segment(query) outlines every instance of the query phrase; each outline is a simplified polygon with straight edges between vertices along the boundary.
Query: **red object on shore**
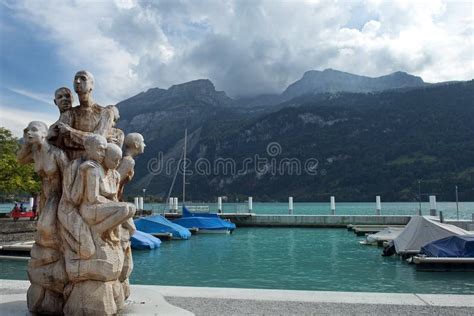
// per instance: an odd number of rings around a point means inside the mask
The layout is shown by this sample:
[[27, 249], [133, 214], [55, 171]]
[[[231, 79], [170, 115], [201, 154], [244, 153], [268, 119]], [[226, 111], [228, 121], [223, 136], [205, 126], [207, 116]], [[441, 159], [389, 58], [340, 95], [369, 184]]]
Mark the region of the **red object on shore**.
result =
[[23, 210], [16, 204], [14, 208], [12, 210], [9, 215], [13, 218], [13, 221], [16, 221], [20, 218], [30, 218], [30, 221], [34, 221], [37, 216], [37, 214], [35, 211], [31, 210], [27, 211], [28, 210]]

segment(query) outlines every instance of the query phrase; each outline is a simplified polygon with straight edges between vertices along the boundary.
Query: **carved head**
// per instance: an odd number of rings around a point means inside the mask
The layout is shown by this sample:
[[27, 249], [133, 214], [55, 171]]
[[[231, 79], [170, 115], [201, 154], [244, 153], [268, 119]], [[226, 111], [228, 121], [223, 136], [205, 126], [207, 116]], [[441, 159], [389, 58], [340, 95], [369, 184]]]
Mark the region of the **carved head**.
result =
[[107, 146], [107, 142], [106, 140], [103, 136], [95, 134], [86, 138], [84, 142], [84, 146], [86, 153], [86, 159], [96, 161], [100, 163], [104, 162], [105, 153]]
[[94, 86], [94, 79], [93, 75], [89, 72], [84, 70], [81, 70], [76, 73], [73, 84], [75, 92], [80, 95], [89, 93], [93, 90]]
[[42, 144], [44, 141], [48, 133], [48, 127], [44, 122], [38, 121], [33, 121], [28, 124], [28, 125], [24, 130], [24, 139], [26, 143], [33, 144]]
[[143, 154], [145, 146], [144, 139], [142, 135], [138, 133], [130, 133], [125, 137], [124, 144], [126, 147], [127, 151], [133, 155]]
[[61, 113], [62, 113], [72, 108], [74, 98], [70, 89], [66, 87], [61, 87], [55, 91], [55, 97], [54, 102], [58, 107]]
[[120, 162], [122, 158], [122, 150], [117, 145], [112, 143], [108, 143], [107, 146], [105, 153], [104, 166], [105, 164], [106, 169], [116, 169], [120, 163]]

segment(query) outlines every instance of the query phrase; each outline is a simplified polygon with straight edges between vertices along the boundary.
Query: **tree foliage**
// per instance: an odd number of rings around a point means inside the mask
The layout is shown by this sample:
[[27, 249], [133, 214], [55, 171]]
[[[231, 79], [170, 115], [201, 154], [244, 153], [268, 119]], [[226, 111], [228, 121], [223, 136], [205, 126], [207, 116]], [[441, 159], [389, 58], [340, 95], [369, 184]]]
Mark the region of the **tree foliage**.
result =
[[4, 194], [12, 194], [27, 193], [32, 195], [38, 193], [40, 189], [40, 182], [39, 178], [36, 174], [32, 165], [21, 165], [17, 162], [16, 153], [19, 150], [20, 146], [19, 140], [13, 136], [11, 132], [6, 128], [0, 127], [0, 192]]

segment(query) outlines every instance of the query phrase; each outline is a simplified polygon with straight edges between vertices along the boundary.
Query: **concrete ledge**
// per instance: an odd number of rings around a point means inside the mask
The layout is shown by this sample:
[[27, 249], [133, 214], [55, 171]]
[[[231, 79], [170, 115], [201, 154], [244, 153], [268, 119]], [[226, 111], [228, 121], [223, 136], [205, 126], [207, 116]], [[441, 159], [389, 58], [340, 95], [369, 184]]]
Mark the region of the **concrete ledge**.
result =
[[322, 291], [307, 291], [285, 290], [259, 289], [221, 288], [199, 287], [154, 286], [136, 285], [133, 287], [142, 288], [156, 288], [164, 297], [188, 297], [211, 298], [265, 301], [290, 301], [295, 302], [357, 304], [405, 305], [428, 305], [443, 306], [474, 307], [474, 295], [429, 294], [397, 293], [348, 292]]
[[[140, 287], [132, 286], [130, 298], [126, 302], [124, 309], [119, 313], [122, 315], [159, 315], [182, 316], [190, 316], [195, 314], [185, 309], [169, 304], [157, 288], [153, 287], [144, 288]], [[28, 315], [30, 314], [27, 308], [26, 297], [27, 290], [30, 284], [30, 281], [4, 280], [0, 280], [0, 315]]]
[[[426, 294], [398, 293], [341, 292], [319, 291], [303, 291], [259, 289], [192, 287], [137, 285], [131, 285], [132, 295], [127, 303], [127, 307], [122, 314], [129, 315], [190, 315], [194, 313], [198, 315], [205, 315], [272, 314], [276, 313], [285, 314], [293, 314], [297, 313], [310, 314], [320, 313], [338, 314], [343, 313], [355, 314], [364, 313], [385, 315], [390, 313], [409, 314], [431, 314], [448, 313], [452, 315], [460, 314], [465, 315], [474, 313], [474, 295]], [[29, 285], [29, 281], [0, 280], [0, 315], [23, 315], [27, 314], [26, 303], [26, 291]]]

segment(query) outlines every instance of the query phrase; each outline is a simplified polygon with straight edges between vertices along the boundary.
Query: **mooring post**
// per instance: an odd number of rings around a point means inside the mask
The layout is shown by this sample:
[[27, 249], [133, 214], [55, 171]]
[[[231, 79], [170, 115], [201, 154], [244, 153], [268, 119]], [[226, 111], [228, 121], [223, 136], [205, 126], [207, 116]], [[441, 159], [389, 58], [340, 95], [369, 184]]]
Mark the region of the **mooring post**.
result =
[[430, 207], [430, 216], [437, 216], [436, 203], [436, 196], [432, 195], [430, 197], [429, 195]]
[[168, 205], [169, 209], [170, 214], [171, 213], [173, 212], [174, 202], [173, 197], [169, 197]]
[[293, 197], [290, 196], [289, 199], [289, 214], [293, 214]]
[[222, 213], [223, 209], [222, 208], [222, 197], [218, 197], [217, 204], [218, 204], [217, 209], [218, 207], [218, 213]]
[[173, 199], [174, 204], [174, 208], [173, 208], [175, 213], [178, 213], [178, 199], [179, 198], [175, 197]]
[[380, 196], [376, 196], [376, 215], [381, 215], [381, 198]]
[[336, 213], [335, 198], [336, 197], [332, 196], [330, 197], [331, 211], [332, 215], [335, 215]]
[[439, 218], [441, 223], [443, 223], [444, 222], [444, 218], [443, 213], [441, 210], [439, 213]]
[[248, 209], [249, 213], [251, 213], [253, 208], [253, 199], [254, 198], [250, 197], [248, 199]]

